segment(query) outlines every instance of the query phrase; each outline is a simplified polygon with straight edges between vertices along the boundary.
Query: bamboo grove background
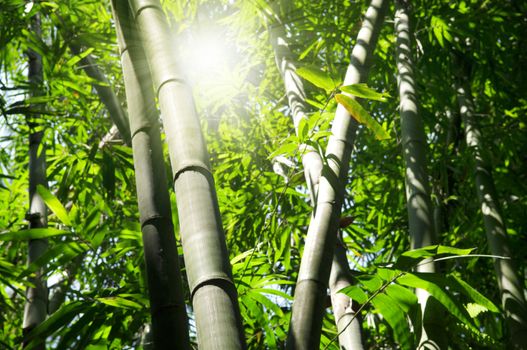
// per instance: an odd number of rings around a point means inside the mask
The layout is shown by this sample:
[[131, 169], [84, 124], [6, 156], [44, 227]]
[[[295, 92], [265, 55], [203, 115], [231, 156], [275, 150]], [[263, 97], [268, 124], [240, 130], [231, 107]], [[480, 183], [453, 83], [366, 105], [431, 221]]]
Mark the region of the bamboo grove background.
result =
[[[527, 208], [526, 60], [527, 6], [519, 1], [276, 1], [88, 1], [41, 1], [3, 0], [0, 29], [0, 347], [46, 349], [198, 348], [207, 349], [367, 349], [432, 347], [442, 349], [521, 348], [527, 344], [527, 310], [525, 299]], [[224, 45], [223, 60], [218, 60], [217, 43]]]

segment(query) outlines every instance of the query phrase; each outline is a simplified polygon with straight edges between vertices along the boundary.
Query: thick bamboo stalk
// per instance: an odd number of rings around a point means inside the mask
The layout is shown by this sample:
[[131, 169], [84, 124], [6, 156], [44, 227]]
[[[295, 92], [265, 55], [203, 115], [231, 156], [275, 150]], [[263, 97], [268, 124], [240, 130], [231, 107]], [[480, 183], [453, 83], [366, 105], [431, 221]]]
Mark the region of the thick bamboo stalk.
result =
[[171, 214], [171, 208], [160, 136], [157, 110], [155, 104], [153, 86], [147, 61], [139, 40], [137, 31], [128, 2], [113, 0], [112, 2], [123, 71], [130, 122], [137, 190], [149, 292], [153, 342], [155, 349], [173, 349], [176, 345], [182, 349], [190, 349], [188, 321], [182, 286], [177, 248]]
[[[31, 120], [39, 116], [31, 115], [27, 117], [30, 130], [29, 141], [29, 209], [27, 216], [29, 223], [29, 228], [47, 228], [47, 209], [44, 200], [37, 192], [37, 185], [47, 186], [45, 148], [42, 144], [42, 140], [44, 133], [41, 126]], [[42, 271], [40, 268], [30, 280], [34, 287], [28, 287], [26, 294], [27, 300], [24, 308], [23, 333], [27, 334], [46, 319], [48, 298], [47, 283], [42, 275]], [[42, 59], [40, 55], [29, 48], [28, 53], [29, 60], [28, 75], [31, 89], [30, 96], [39, 96], [43, 77], [42, 70]], [[34, 263], [47, 250], [48, 244], [46, 239], [29, 240], [27, 265]], [[31, 21], [31, 29], [37, 36], [41, 36], [41, 24], [40, 15], [36, 14]], [[36, 350], [45, 349], [45, 343], [43, 339], [35, 346]]]
[[172, 47], [167, 22], [158, 0], [132, 0], [131, 3], [149, 64], [160, 105], [170, 154], [187, 272], [196, 321], [199, 349], [245, 349], [245, 344], [235, 285], [232, 280], [232, 274], [219, 211], [213, 178], [209, 168], [209, 157], [203, 138], [191, 91], [179, 72]]
[[[288, 338], [288, 348], [295, 349], [316, 349], [319, 345], [326, 293], [339, 224], [340, 212], [343, 200], [352, 147], [357, 127], [357, 123], [342, 105], [338, 105], [332, 127], [332, 135], [329, 140], [326, 155], [329, 164], [323, 168], [320, 180], [315, 213], [309, 226], [294, 297], [293, 311]], [[384, 16], [388, 1], [378, 0], [373, 0], [367, 11], [352, 54], [351, 61], [344, 80], [345, 85], [357, 83], [364, 81], [369, 67], [369, 63]]]
[[456, 82], [456, 88], [460, 113], [464, 124], [466, 144], [473, 158], [474, 166], [474, 173], [477, 196], [480, 203], [488, 243], [491, 254], [505, 258], [494, 258], [494, 266], [500, 292], [502, 304], [509, 330], [509, 347], [516, 349], [523, 349], [527, 343], [527, 306], [524, 294], [524, 283], [519, 277], [513, 263], [504, 219], [501, 212], [491, 170], [483, 153], [482, 136], [475, 119], [472, 98], [468, 83], [465, 77], [460, 77]]
[[[396, 60], [398, 72], [398, 83], [400, 102], [399, 108], [401, 121], [401, 135], [403, 150], [403, 157], [405, 165], [405, 180], [410, 241], [411, 248], [416, 249], [436, 243], [434, 220], [434, 212], [431, 201], [426, 158], [427, 143], [422, 120], [418, 112], [418, 108], [413, 67], [411, 45], [411, 38], [407, 5], [398, 0], [395, 3]], [[417, 288], [416, 293], [422, 311], [425, 316], [421, 333], [420, 346], [432, 346], [436, 348], [443, 348], [447, 346], [445, 337], [434, 320], [434, 315], [428, 315], [427, 304], [430, 294], [424, 290]], [[435, 263], [429, 263], [418, 266], [417, 271], [422, 272], [435, 272]]]
[[[341, 348], [350, 348], [359, 349], [358, 344], [362, 349], [361, 330], [361, 325], [358, 318], [354, 320], [352, 325], [347, 325], [355, 313], [348, 306], [352, 306], [352, 300], [344, 294], [337, 292], [351, 284], [350, 271], [344, 247], [337, 247], [333, 259], [329, 285], [337, 330], [340, 334], [339, 341]], [[306, 97], [301, 78], [297, 74], [292, 54], [289, 48], [284, 28], [281, 23], [274, 23], [269, 26], [270, 39], [274, 50], [276, 62], [283, 79], [296, 134], [300, 135], [299, 127], [301, 119], [307, 119]], [[315, 206], [317, 194], [323, 163], [320, 154], [311, 146], [301, 144], [302, 160], [306, 181], [313, 207]]]

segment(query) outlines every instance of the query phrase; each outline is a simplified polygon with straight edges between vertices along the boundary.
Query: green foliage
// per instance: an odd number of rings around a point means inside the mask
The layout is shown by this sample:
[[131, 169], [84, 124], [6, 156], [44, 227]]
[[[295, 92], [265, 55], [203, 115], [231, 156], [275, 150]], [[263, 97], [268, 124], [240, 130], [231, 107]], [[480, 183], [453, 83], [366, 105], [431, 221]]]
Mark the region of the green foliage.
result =
[[375, 135], [378, 140], [383, 140], [391, 138], [385, 129], [374, 119], [370, 115], [358, 102], [351, 98], [345, 95], [341, 94], [337, 94], [335, 97], [336, 101], [343, 105], [354, 119], [358, 122], [365, 125], [374, 132]]
[[325, 72], [315, 67], [301, 67], [296, 70], [297, 74], [316, 86], [323, 89], [327, 92], [333, 91], [339, 84], [334, 81], [332, 77]]
[[370, 88], [364, 83], [358, 83], [360, 84], [355, 84], [344, 86], [340, 86], [339, 89], [343, 92], [354, 95], [354, 96], [383, 102], [387, 102], [387, 98], [390, 95], [386, 93], [380, 93]]
[[[440, 259], [446, 255], [452, 258], [458, 257], [464, 257], [473, 250], [441, 246], [430, 246], [419, 249], [404, 252], [399, 259], [395, 265], [399, 268], [378, 268], [371, 274], [355, 274], [356, 284], [345, 288], [340, 291], [361, 304], [361, 309], [369, 307], [369, 303], [382, 315], [393, 330], [395, 339], [403, 349], [411, 349], [415, 347], [420, 338], [422, 310], [412, 289], [421, 289], [426, 291], [434, 298], [442, 304], [444, 308], [462, 324], [475, 335], [481, 334], [476, 325], [474, 318], [482, 312], [489, 311], [499, 314], [499, 309], [489, 300], [472, 287], [458, 277], [450, 275], [445, 276], [437, 273], [412, 273], [407, 270], [428, 261], [418, 262], [424, 258]], [[412, 259], [410, 264], [408, 258]]]
[[[519, 272], [525, 271], [527, 259], [527, 163], [525, 159], [527, 114], [527, 72], [522, 65], [527, 59], [524, 15], [527, 9], [523, 2], [416, 1], [413, 5], [414, 56], [418, 98], [428, 140], [431, 184], [441, 245], [410, 251], [397, 110], [396, 89], [393, 30], [389, 24], [382, 29], [368, 85], [340, 86], [367, 2], [297, 0], [283, 3], [280, 10], [299, 75], [310, 83], [305, 85], [309, 109], [298, 135], [294, 133], [282, 83], [267, 36], [264, 1], [163, 1], [182, 55], [192, 56], [185, 66], [203, 124], [225, 232], [247, 338], [250, 349], [282, 348], [289, 326], [291, 299], [311, 212], [300, 157], [307, 144], [324, 155], [337, 102], [347, 104], [348, 110], [364, 127], [358, 129], [343, 212], [355, 220], [342, 234], [357, 284], [341, 291], [362, 305], [362, 324], [366, 347], [413, 348], [420, 337], [421, 315], [413, 288], [426, 289], [445, 311], [446, 333], [453, 348], [503, 348], [506, 335], [491, 259], [478, 257], [439, 260], [441, 274], [412, 273], [411, 268], [425, 259], [488, 253], [470, 168], [457, 115], [452, 76], [458, 67], [452, 65], [452, 52], [462, 52], [468, 64], [477, 116], [509, 233], [511, 252]], [[10, 0], [2, 4], [0, 19], [0, 298], [0, 348], [13, 349], [20, 345], [27, 278], [42, 268], [48, 282], [50, 299], [64, 297], [47, 320], [32, 332], [33, 339], [46, 336], [50, 349], [138, 349], [149, 317], [140, 228], [131, 149], [117, 139], [98, 145], [113, 125], [89, 78], [79, 66], [81, 59], [91, 55], [124, 106], [124, 91], [109, 4], [90, 0], [31, 2]], [[37, 189], [50, 210], [49, 229], [29, 229], [25, 219], [28, 206], [28, 121], [44, 131], [49, 189]], [[208, 26], [230, 44], [228, 62], [199, 77], [198, 58], [213, 61], [212, 50], [198, 55], [190, 49], [199, 42], [197, 32]], [[28, 98], [26, 51], [30, 48], [41, 54], [44, 68], [43, 96]], [[26, 267], [28, 239], [48, 238], [49, 251], [31, 265]], [[336, 350], [334, 316], [328, 307], [320, 346]], [[29, 31], [29, 24], [35, 13], [42, 13], [42, 39]], [[71, 53], [70, 43], [81, 45], [81, 54]], [[359, 105], [344, 94], [366, 99]], [[188, 293], [189, 316], [193, 317]], [[177, 238], [180, 232], [174, 215]]]

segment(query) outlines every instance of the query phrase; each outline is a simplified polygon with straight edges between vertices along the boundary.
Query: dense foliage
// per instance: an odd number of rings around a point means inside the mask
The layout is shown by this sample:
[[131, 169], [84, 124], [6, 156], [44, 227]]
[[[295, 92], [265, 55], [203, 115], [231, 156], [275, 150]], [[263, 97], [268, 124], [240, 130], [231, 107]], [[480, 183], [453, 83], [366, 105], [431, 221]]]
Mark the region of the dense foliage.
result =
[[[361, 125], [355, 142], [342, 214], [355, 219], [344, 231], [343, 240], [357, 284], [346, 292], [361, 303], [363, 336], [367, 349], [410, 348], [419, 340], [420, 311], [412, 287], [426, 288], [446, 311], [442, 326], [452, 348], [502, 348], [508, 336], [491, 257], [458, 257], [469, 254], [490, 254], [474, 183], [473, 161], [465, 143], [454, 86], [455, 77], [462, 73], [470, 83], [485, 156], [493, 176], [509, 239], [509, 246], [520, 280], [525, 283], [527, 240], [527, 72], [522, 65], [527, 61], [527, 3], [516, 1], [433, 1], [415, 1], [411, 8], [415, 69], [421, 115], [425, 126], [431, 190], [440, 246], [410, 254], [398, 103], [392, 4], [379, 38], [368, 86], [390, 97], [382, 101], [366, 99], [361, 103], [391, 137], [381, 141], [372, 129]], [[93, 85], [101, 84], [82, 69], [89, 55], [125, 108], [124, 88], [110, 3], [90, 0], [46, 1], [2, 0], [0, 19], [0, 232], [0, 348], [15, 349], [21, 344], [23, 313], [28, 277], [43, 267], [49, 289], [48, 320], [32, 332], [32, 338], [47, 337], [48, 348], [122, 349], [140, 347], [149, 325], [148, 299], [131, 148], [119, 139], [107, 138], [113, 122]], [[321, 71], [321, 77], [304, 80], [311, 113], [301, 135], [296, 135], [268, 33], [269, 13], [276, 11], [264, 1], [164, 0], [163, 5], [169, 19], [179, 60], [192, 87], [207, 143], [248, 346], [252, 349], [281, 348], [287, 337], [293, 292], [311, 211], [298, 145], [306, 142], [324, 151], [336, 105], [335, 90], [321, 88], [330, 76], [339, 87], [367, 4], [362, 1], [283, 1], [280, 13], [298, 67]], [[50, 210], [49, 230], [27, 231], [28, 185], [28, 138], [34, 127], [44, 132], [49, 190], [39, 189]], [[27, 50], [41, 54], [43, 63], [42, 96], [29, 96]], [[408, 274], [421, 257], [459, 256], [439, 262], [440, 275]], [[28, 239], [48, 236], [49, 248], [35, 263], [26, 266]], [[327, 307], [320, 348], [338, 348], [332, 310]], [[30, 30], [30, 21], [38, 12], [43, 20], [41, 37]], [[188, 302], [191, 339], [195, 339], [193, 312]], [[174, 209], [173, 219], [178, 240], [178, 219]], [[172, 207], [176, 209], [175, 196], [171, 193]], [[179, 260], [184, 267], [182, 247]]]

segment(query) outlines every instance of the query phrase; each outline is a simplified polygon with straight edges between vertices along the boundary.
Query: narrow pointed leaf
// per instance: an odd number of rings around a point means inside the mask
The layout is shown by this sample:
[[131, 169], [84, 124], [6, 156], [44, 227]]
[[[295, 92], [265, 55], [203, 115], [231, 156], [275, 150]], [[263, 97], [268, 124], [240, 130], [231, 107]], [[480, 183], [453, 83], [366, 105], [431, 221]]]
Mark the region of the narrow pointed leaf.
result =
[[367, 84], [363, 83], [354, 84], [345, 86], [341, 86], [339, 89], [343, 92], [345, 92], [358, 97], [384, 102], [386, 102], [390, 94], [384, 93], [380, 93], [367, 86]]
[[36, 228], [34, 229], [30, 229], [11, 232], [0, 234], [0, 241], [7, 241], [14, 240], [18, 241], [23, 240], [40, 239], [49, 237], [53, 236], [70, 234], [69, 231], [60, 230], [53, 228]]
[[402, 349], [410, 349], [414, 348], [413, 343], [412, 334], [410, 330], [409, 325], [406, 319], [404, 310], [400, 308], [397, 302], [392, 298], [386, 294], [380, 293], [372, 300], [372, 303], [376, 309], [378, 309], [392, 329], [396, 340], [398, 342]]
[[473, 332], [479, 332], [467, 311], [459, 301], [444, 288], [448, 283], [445, 278], [436, 274], [428, 273], [414, 273], [416, 274], [407, 273], [397, 280], [397, 283], [410, 287], [416, 288], [420, 288], [427, 291], [443, 305], [450, 313], [468, 326]]
[[89, 307], [90, 306], [79, 301], [75, 301], [64, 305], [47, 319], [42, 323], [35, 328], [27, 335], [27, 339], [32, 339], [36, 338], [36, 341], [44, 335], [48, 335], [52, 333], [56, 330], [60, 328], [68, 325], [71, 320]]
[[366, 293], [359, 287], [355, 285], [351, 285], [349, 286], [344, 288], [339, 291], [339, 293], [343, 293], [345, 294], [353, 300], [361, 304], [365, 303], [368, 299], [368, 297]]
[[282, 144], [279, 148], [272, 152], [268, 157], [268, 159], [271, 159], [279, 155], [283, 154], [290, 155], [294, 153], [298, 146], [298, 143], [294, 142], [289, 142]]
[[363, 108], [358, 102], [347, 96], [342, 94], [337, 94], [335, 97], [336, 101], [345, 107], [352, 117], [358, 122], [365, 125], [368, 128], [373, 131], [375, 135], [378, 140], [383, 140], [391, 138], [385, 129]]
[[337, 85], [335, 81], [325, 72], [313, 67], [301, 67], [296, 70], [297, 74], [311, 83], [316, 86], [322, 88], [327, 91], [331, 91], [335, 89]]
[[62, 223], [68, 226], [71, 226], [71, 221], [65, 208], [55, 196], [45, 187], [41, 185], [37, 185], [37, 191], [51, 211], [55, 214]]
[[452, 276], [448, 279], [454, 280], [458, 283], [452, 283], [455, 289], [456, 289], [470, 297], [474, 302], [484, 307], [490, 311], [496, 313], [500, 312], [499, 308], [491, 301], [467, 283], [460, 278], [456, 276]]
[[433, 245], [405, 252], [401, 254], [394, 266], [396, 269], [406, 270], [412, 267], [424, 258], [435, 257], [439, 255], [446, 255], [444, 254], [459, 256], [465, 256], [470, 254], [473, 250], [473, 248], [463, 249], [439, 245]]
[[113, 297], [109, 297], [97, 298], [98, 301], [105, 304], [116, 307], [120, 308], [133, 309], [141, 309], [145, 307], [139, 303], [130, 300], [119, 296], [111, 296]]

